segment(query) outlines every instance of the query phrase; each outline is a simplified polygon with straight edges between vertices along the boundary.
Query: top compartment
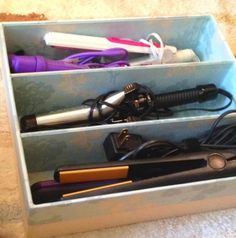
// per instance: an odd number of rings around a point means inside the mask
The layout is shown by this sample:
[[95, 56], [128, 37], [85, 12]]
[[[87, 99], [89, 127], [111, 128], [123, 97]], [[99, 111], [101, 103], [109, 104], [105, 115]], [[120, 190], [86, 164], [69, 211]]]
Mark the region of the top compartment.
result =
[[212, 16], [192, 16], [188, 17], [179, 17], [143, 18], [116, 20], [80, 21], [49, 22], [27, 23], [4, 23], [4, 29], [8, 54], [13, 53], [20, 50], [24, 50], [26, 55], [41, 55], [53, 59], [60, 59], [72, 53], [71, 50], [62, 49], [46, 46], [43, 38], [46, 33], [51, 32], [58, 32], [78, 34], [93, 36], [110, 37], [116, 37], [129, 38], [134, 40], [145, 39], [150, 33], [155, 32], [159, 34], [165, 44], [176, 46], [179, 49], [191, 48], [197, 54], [201, 61], [200, 64], [204, 64], [206, 62], [232, 62], [234, 58], [227, 44], [220, 33], [216, 23]]

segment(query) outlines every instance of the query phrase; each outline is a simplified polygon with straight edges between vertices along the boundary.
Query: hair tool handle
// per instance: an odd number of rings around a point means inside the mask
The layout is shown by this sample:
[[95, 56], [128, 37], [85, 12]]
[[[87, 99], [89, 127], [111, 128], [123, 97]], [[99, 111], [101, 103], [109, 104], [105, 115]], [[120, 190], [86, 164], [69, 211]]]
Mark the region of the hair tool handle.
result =
[[177, 91], [169, 93], [165, 93], [156, 95], [156, 104], [157, 108], [167, 108], [195, 102], [202, 102], [214, 99], [217, 97], [218, 93], [218, 88], [213, 84], [208, 84], [206, 85], [200, 85], [195, 88]]
[[115, 193], [148, 188], [155, 187], [165, 186], [184, 183], [193, 182], [204, 180], [220, 178], [225, 177], [235, 176], [236, 172], [236, 163], [235, 156], [227, 160], [222, 154], [217, 153], [213, 153], [208, 159], [208, 163], [205, 167], [193, 169], [166, 175], [151, 178], [129, 183], [130, 184], [126, 184], [109, 188], [98, 189], [91, 191], [88, 190], [83, 192], [74, 193], [71, 195], [64, 194], [62, 197], [62, 200], [73, 199], [83, 197], [95, 196], [100, 195]]
[[31, 56], [14, 55], [10, 55], [9, 58], [10, 67], [13, 73], [17, 73], [36, 72], [53, 71], [68, 70], [85, 69], [89, 69], [89, 65], [80, 65], [61, 60], [56, 60], [48, 59], [44, 57], [39, 55]]
[[78, 191], [92, 188], [97, 186], [101, 186], [108, 185], [121, 182], [125, 180], [120, 179], [118, 180], [114, 180], [98, 181], [74, 183], [66, 184], [62, 184], [53, 180], [43, 181], [38, 182], [31, 185], [32, 198], [34, 203], [37, 204], [45, 203], [50, 202], [54, 202], [60, 200], [61, 196], [66, 193], [69, 193]]

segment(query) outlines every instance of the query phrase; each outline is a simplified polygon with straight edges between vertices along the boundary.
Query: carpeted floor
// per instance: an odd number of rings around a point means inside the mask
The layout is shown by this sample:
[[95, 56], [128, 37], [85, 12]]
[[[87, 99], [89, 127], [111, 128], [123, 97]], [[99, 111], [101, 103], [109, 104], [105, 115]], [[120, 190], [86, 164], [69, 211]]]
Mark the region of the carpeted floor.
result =
[[222, 211], [202, 214], [196, 215], [191, 215], [177, 218], [165, 219], [157, 221], [131, 225], [127, 226], [97, 231], [84, 233], [80, 234], [80, 236], [76, 235], [68, 236], [62, 236], [59, 238], [74, 238], [78, 237], [83, 238], [108, 238], [106, 237], [118, 238], [122, 237], [129, 238], [232, 238], [236, 237], [236, 209], [231, 209]]
[[[116, 0], [112, 1], [108, 0], [53, 0], [47, 1], [33, 0], [23, 0], [19, 1], [11, 0], [6, 1], [0, 0], [0, 20], [29, 20], [60, 19], [93, 18], [104, 18], [146, 16], [173, 15], [212, 14], [217, 18], [220, 27], [230, 43], [232, 49], [236, 54], [236, 41], [235, 43], [236, 30], [235, 26], [236, 20], [236, 1], [216, 0], [201, 0], [197, 1], [191, 0], [148, 0], [144, 2], [140, 0]], [[171, 238], [231, 238], [236, 237], [236, 208], [227, 210], [202, 214], [185, 216], [178, 218], [172, 218], [156, 221], [126, 226], [67, 236], [63, 236], [63, 238], [73, 238], [77, 237], [84, 238], [103, 238], [108, 237], [117, 238], [123, 237], [142, 238], [146, 237]], [[0, 79], [0, 154], [1, 152], [0, 160], [1, 166], [0, 181], [0, 238], [23, 238], [25, 235], [23, 228], [22, 208], [19, 202], [19, 189], [17, 179], [17, 172], [7, 116], [5, 98], [2, 79]]]

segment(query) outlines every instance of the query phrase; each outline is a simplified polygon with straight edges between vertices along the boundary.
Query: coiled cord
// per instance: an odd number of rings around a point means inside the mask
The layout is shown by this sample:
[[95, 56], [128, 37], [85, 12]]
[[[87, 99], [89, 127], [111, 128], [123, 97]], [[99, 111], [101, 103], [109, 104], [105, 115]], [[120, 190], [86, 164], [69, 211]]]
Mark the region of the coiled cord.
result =
[[[223, 110], [230, 106], [232, 102], [233, 98], [231, 94], [223, 89], [219, 89], [213, 84], [199, 86], [195, 88], [178, 91], [156, 95], [153, 92], [149, 87], [137, 83], [139, 89], [126, 96], [125, 100], [119, 105], [113, 105], [106, 102], [105, 103], [105, 99], [114, 92], [114, 91], [101, 95], [95, 99], [89, 99], [83, 102], [83, 104], [91, 107], [88, 120], [89, 124], [94, 124], [113, 123], [125, 121], [136, 121], [148, 119], [155, 119], [161, 116], [167, 116], [172, 115], [177, 112], [189, 111], [193, 110], [212, 111], [218, 111]], [[202, 102], [214, 99], [220, 94], [229, 99], [229, 102], [224, 105], [224, 106], [216, 108], [188, 108], [177, 110], [170, 110], [169, 107], [173, 107], [190, 103], [197, 102]], [[109, 116], [104, 116], [101, 109], [102, 105], [105, 105], [112, 108], [113, 112]], [[93, 111], [97, 108], [101, 119], [98, 123], [93, 117]]]
[[194, 152], [202, 150], [221, 149], [236, 149], [236, 123], [218, 126], [223, 120], [227, 115], [231, 114], [236, 113], [236, 110], [228, 110], [222, 114], [215, 120], [210, 129], [206, 134], [208, 136], [204, 136], [201, 138], [189, 138], [185, 140], [180, 143], [173, 143], [169, 141], [155, 140], [148, 141], [144, 143], [136, 149], [131, 151], [118, 160], [122, 161], [129, 159], [147, 158], [155, 156], [155, 157], [164, 158], [174, 155], [184, 153]]

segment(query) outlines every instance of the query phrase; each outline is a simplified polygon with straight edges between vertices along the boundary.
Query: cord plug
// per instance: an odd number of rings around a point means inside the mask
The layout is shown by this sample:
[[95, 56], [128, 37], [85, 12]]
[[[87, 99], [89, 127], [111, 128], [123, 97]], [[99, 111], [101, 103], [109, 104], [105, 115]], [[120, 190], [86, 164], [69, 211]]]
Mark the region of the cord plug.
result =
[[139, 135], [135, 134], [129, 134], [128, 129], [124, 129], [119, 133], [110, 133], [106, 138], [103, 143], [104, 148], [107, 158], [108, 161], [116, 161], [118, 160], [124, 155], [140, 146], [144, 142], [143, 138]]

